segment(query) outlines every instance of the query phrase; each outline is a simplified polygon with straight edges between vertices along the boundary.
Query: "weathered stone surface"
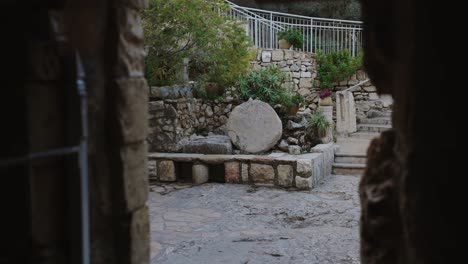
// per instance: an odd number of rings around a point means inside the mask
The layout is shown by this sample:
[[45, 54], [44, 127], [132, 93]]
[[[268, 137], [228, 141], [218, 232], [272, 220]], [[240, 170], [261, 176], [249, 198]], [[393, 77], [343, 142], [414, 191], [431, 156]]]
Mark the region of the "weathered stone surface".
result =
[[122, 139], [124, 143], [132, 143], [145, 140], [148, 132], [148, 88], [145, 78], [131, 78], [127, 79], [119, 79], [115, 82], [120, 95], [116, 101], [117, 107], [117, 112], [120, 128], [122, 132]]
[[158, 179], [157, 174], [157, 164], [156, 160], [148, 160], [148, 171], [149, 179], [152, 180], [156, 180]]
[[375, 110], [369, 110], [367, 113], [367, 117], [370, 118], [381, 117], [385, 116], [384, 112]]
[[297, 138], [289, 137], [287, 139], [288, 144], [298, 145], [296, 144], [298, 144], [298, 140]]
[[287, 60], [293, 60], [294, 56], [293, 54], [294, 52], [289, 50], [285, 50], [284, 53], [284, 59]]
[[157, 172], [159, 176], [160, 181], [167, 181], [171, 182], [172, 181], [176, 181], [175, 168], [174, 163], [173, 161], [165, 160], [163, 161], [158, 161], [158, 170]]
[[312, 176], [313, 171], [313, 167], [312, 160], [310, 159], [298, 159], [296, 164], [297, 164], [296, 172], [300, 175], [307, 178]]
[[273, 183], [274, 177], [275, 175], [273, 167], [271, 165], [255, 164], [251, 164], [250, 169], [250, 174], [252, 178], [255, 183]]
[[306, 88], [301, 88], [298, 90], [298, 94], [299, 94], [303, 97], [305, 98], [306, 97], [310, 95], [311, 95], [311, 93], [310, 89]]
[[122, 173], [124, 189], [125, 211], [130, 212], [135, 210], [145, 205], [148, 197], [148, 191], [147, 162], [147, 146], [144, 142], [127, 145], [121, 148], [120, 155], [122, 163]]
[[284, 58], [284, 54], [282, 50], [273, 50], [271, 54], [272, 54], [272, 61], [282, 61]]
[[288, 144], [286, 140], [281, 140], [280, 144], [278, 144], [278, 147], [281, 151], [288, 152]]
[[289, 154], [294, 155], [300, 155], [301, 153], [301, 147], [296, 145], [290, 145], [289, 147], [288, 145], [288, 150]]
[[293, 122], [295, 121], [289, 120], [287, 124], [287, 129], [289, 130], [293, 130], [302, 129], [306, 126], [304, 124]]
[[369, 99], [372, 100], [378, 100], [379, 98], [378, 94], [376, 93], [369, 93]]
[[232, 154], [232, 146], [230, 138], [226, 136], [217, 135], [219, 136], [212, 136], [199, 138], [186, 142], [183, 146], [183, 152], [186, 153], [215, 154]]
[[[147, 263], [150, 256], [150, 249], [149, 245], [150, 237], [150, 226], [149, 211], [146, 205], [131, 214], [130, 221], [122, 223], [121, 230], [128, 230], [129, 237], [126, 244], [130, 247], [128, 251], [130, 254], [130, 260], [129, 264], [136, 264]], [[125, 251], [128, 250], [120, 248]], [[146, 190], [140, 190], [146, 192]]]
[[299, 87], [302, 88], [312, 88], [312, 83], [313, 79], [311, 78], [301, 78], [300, 80]]
[[209, 178], [209, 167], [203, 164], [194, 164], [192, 167], [192, 180], [193, 184], [200, 184], [208, 182]]
[[[331, 143], [325, 144], [321, 144], [317, 145], [313, 148], [311, 150], [312, 153], [322, 153], [322, 158], [323, 160], [321, 177], [316, 177], [315, 176], [316, 180], [320, 181], [324, 178], [330, 176], [332, 173], [332, 169], [335, 157], [335, 151], [334, 144], [332, 141]], [[314, 168], [316, 167], [315, 160], [314, 162]]]
[[153, 99], [169, 99], [188, 98], [192, 98], [193, 96], [193, 86], [189, 84], [187, 85], [178, 85], [170, 86], [154, 87], [150, 87], [150, 98]]
[[301, 78], [311, 78], [312, 77], [312, 73], [310, 72], [301, 72], [300, 75]]
[[295, 177], [296, 185], [296, 186], [298, 189], [309, 190], [313, 188], [313, 181], [312, 177], [308, 178], [305, 178], [298, 176]]
[[249, 174], [248, 169], [249, 165], [245, 163], [242, 163], [241, 166], [241, 174], [242, 182], [244, 183], [248, 183], [249, 181]]
[[278, 165], [277, 169], [278, 173], [278, 185], [280, 186], [287, 187], [291, 187], [293, 182], [294, 173], [293, 168], [291, 165]]
[[352, 133], [357, 131], [356, 114], [356, 109], [355, 102], [353, 97], [353, 93], [347, 91], [343, 92], [336, 92], [336, 118], [337, 122], [336, 127], [337, 132], [342, 133]]
[[[145, 52], [143, 48], [144, 40], [143, 31], [141, 26], [141, 19], [139, 10], [121, 6], [117, 8], [116, 16], [117, 26], [120, 30], [118, 32], [118, 38], [115, 39], [118, 43], [117, 49], [118, 53], [115, 68], [117, 76], [134, 78], [139, 77], [144, 78], [144, 64]], [[143, 96], [147, 97], [147, 92]]]
[[224, 163], [225, 167], [225, 179], [226, 183], [240, 183], [241, 179], [240, 172], [240, 166], [239, 162], [226, 162]]
[[366, 86], [368, 87], [363, 87], [364, 90], [368, 92], [376, 92], [377, 90], [378, 89], [374, 86]]
[[271, 62], [272, 58], [272, 53], [269, 51], [262, 51], [261, 56], [262, 62], [268, 63]]
[[293, 72], [298, 72], [300, 78], [300, 72], [299, 74], [300, 67], [295, 64], [294, 64], [290, 66], [290, 70]]
[[266, 151], [272, 148], [278, 141], [281, 137], [282, 133], [282, 124], [280, 119], [272, 107], [265, 103], [257, 100], [250, 100], [238, 106], [230, 114], [227, 124], [227, 128], [228, 134], [234, 144], [241, 150], [250, 153], [258, 153]]

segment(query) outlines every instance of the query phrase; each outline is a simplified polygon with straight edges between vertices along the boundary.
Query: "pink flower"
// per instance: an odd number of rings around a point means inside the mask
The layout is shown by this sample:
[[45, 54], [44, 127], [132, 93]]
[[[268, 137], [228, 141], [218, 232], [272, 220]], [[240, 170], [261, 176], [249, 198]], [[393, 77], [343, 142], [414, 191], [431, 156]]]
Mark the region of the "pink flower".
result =
[[331, 96], [332, 93], [331, 92], [329, 89], [322, 89], [324, 90], [320, 90], [318, 93], [320, 99], [323, 99], [327, 97]]

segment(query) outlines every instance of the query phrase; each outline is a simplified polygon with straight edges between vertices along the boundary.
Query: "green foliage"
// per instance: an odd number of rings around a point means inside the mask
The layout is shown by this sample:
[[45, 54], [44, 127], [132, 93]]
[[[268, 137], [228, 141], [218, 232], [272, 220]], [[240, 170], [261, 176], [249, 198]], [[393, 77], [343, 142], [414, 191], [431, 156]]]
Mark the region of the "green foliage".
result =
[[296, 48], [297, 48], [301, 49], [303, 46], [303, 34], [299, 31], [295, 29], [291, 29], [291, 28], [284, 31], [280, 31], [278, 34], [278, 38], [287, 40], [288, 42]]
[[305, 103], [305, 99], [299, 94], [294, 94], [291, 98], [291, 103], [295, 106], [299, 106], [297, 105], [303, 104]]
[[301, 101], [296, 97], [286, 88], [284, 83], [288, 80], [288, 76], [277, 67], [271, 67], [252, 72], [238, 80], [240, 98], [246, 100], [249, 98], [257, 99], [268, 103], [272, 106], [279, 104], [286, 106], [292, 106], [296, 102]]
[[181, 78], [180, 74], [183, 64], [183, 59], [188, 58], [190, 62], [190, 79], [216, 82], [223, 86], [232, 85], [242, 75], [250, 70], [250, 61], [254, 55], [250, 39], [246, 36], [245, 31], [239, 22], [230, 19], [222, 14], [228, 11], [228, 5], [222, 0], [199, 1], [185, 0], [150, 0], [148, 8], [143, 11], [143, 26], [148, 53], [146, 59], [146, 76], [150, 85], [169, 84], [179, 82]]
[[332, 123], [328, 121], [326, 117], [324, 116], [322, 112], [318, 111], [316, 111], [307, 121], [306, 129], [306, 133], [314, 136], [320, 138], [325, 136], [327, 131], [332, 125]]
[[318, 68], [317, 66], [318, 78], [322, 89], [332, 89], [334, 83], [339, 82], [345, 80], [355, 73], [362, 65], [362, 57], [363, 53], [360, 51], [360, 56], [356, 57], [351, 56], [348, 50], [342, 50], [330, 53], [325, 55], [322, 51], [319, 51], [316, 58], [317, 58]]

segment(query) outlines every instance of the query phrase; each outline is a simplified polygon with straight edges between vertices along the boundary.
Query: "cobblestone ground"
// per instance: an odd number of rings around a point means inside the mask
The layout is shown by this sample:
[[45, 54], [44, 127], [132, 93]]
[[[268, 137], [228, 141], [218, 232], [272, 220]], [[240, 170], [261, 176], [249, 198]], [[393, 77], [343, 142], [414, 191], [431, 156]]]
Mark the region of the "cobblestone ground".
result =
[[350, 176], [331, 176], [321, 185], [310, 192], [289, 191], [266, 187], [255, 188], [244, 185], [220, 184], [213, 183], [192, 187], [176, 185], [153, 186], [150, 196], [150, 206], [152, 221], [151, 226], [152, 236], [151, 253], [152, 264], [210, 264], [225, 263], [229, 264], [304, 263], [336, 264], [341, 263], [359, 263], [359, 218], [360, 210], [357, 192], [358, 178]]

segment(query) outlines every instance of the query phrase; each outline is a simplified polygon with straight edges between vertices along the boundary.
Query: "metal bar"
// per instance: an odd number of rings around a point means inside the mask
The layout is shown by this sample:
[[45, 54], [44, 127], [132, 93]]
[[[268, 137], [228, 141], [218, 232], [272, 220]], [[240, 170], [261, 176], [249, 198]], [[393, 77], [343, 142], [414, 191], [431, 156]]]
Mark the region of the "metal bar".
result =
[[80, 148], [78, 147], [80, 146], [73, 146], [71, 147], [67, 147], [50, 150], [42, 152], [35, 153], [31, 153], [25, 156], [8, 159], [2, 160], [0, 162], [0, 168], [3, 167], [8, 167], [26, 163], [31, 161], [34, 160], [48, 158], [63, 156], [78, 153]]
[[85, 74], [82, 62], [78, 52], [76, 53], [77, 73], [77, 81], [76, 79], [77, 90], [81, 100], [81, 121], [82, 133], [79, 152], [80, 182], [81, 215], [82, 233], [82, 264], [90, 264], [90, 241], [89, 206], [89, 197], [88, 174], [88, 148], [87, 144], [88, 134], [87, 99], [87, 94], [85, 82]]
[[352, 90], [359, 86], [361, 86], [361, 85], [370, 81], [370, 79], [367, 79], [363, 81], [358, 83], [359, 84], [357, 84], [342, 91], [341, 92], [351, 91]]

